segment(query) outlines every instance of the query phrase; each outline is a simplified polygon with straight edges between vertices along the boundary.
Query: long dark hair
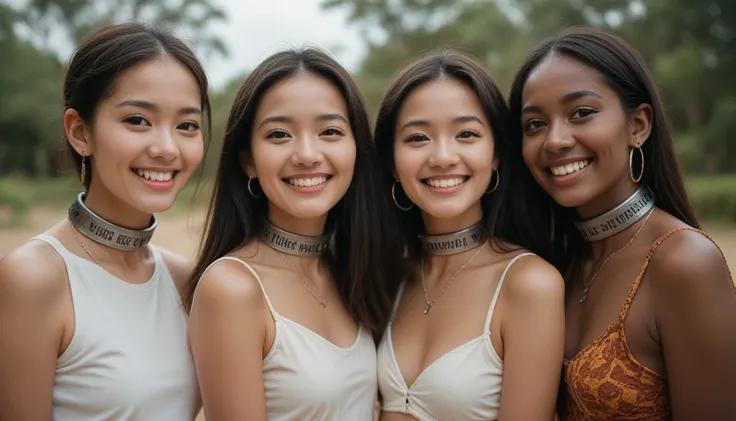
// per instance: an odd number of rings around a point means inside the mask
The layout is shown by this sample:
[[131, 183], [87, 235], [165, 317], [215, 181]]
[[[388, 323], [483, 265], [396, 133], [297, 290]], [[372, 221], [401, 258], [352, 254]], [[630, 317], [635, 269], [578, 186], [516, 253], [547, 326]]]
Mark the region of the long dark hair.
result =
[[[470, 57], [454, 51], [439, 51], [421, 57], [399, 72], [391, 84], [380, 105], [374, 136], [381, 159], [387, 169], [382, 188], [389, 195], [394, 181], [390, 176], [394, 167], [394, 135], [398, 115], [407, 96], [420, 86], [444, 77], [453, 79], [471, 88], [477, 97], [490, 124], [494, 139], [495, 156], [499, 159], [498, 172], [496, 176], [500, 177], [498, 186], [492, 194], [482, 196], [481, 202], [487, 231], [490, 235], [492, 246], [498, 251], [507, 252], [518, 246], [526, 248], [549, 260], [554, 254], [549, 243], [550, 221], [542, 219], [536, 211], [536, 198], [531, 192], [536, 184], [527, 171], [522, 171], [525, 167], [522, 157], [514, 153], [510, 114], [504, 98], [488, 71], [480, 64]], [[416, 207], [406, 212], [400, 211], [394, 205], [394, 211], [402, 221], [403, 239], [410, 262], [416, 264], [425, 254], [417, 235], [424, 231], [421, 215]], [[397, 196], [401, 196], [397, 187]]]
[[354, 177], [345, 195], [328, 214], [327, 229], [334, 232], [334, 248], [323, 257], [343, 301], [355, 318], [376, 335], [380, 334], [390, 314], [392, 300], [402, 275], [400, 242], [391, 219], [389, 198], [379, 189], [377, 180], [381, 179], [381, 168], [376, 164], [377, 156], [364, 103], [358, 88], [348, 72], [325, 52], [314, 48], [278, 52], [265, 60], [249, 75], [237, 93], [228, 121], [207, 219], [205, 234], [190, 282], [187, 300], [189, 306], [198, 281], [207, 267], [217, 259], [245, 244], [260, 234], [267, 209], [267, 198], [262, 195], [258, 200], [249, 194], [247, 188], [248, 179], [241, 165], [241, 157], [251, 157], [251, 136], [254, 118], [264, 93], [278, 82], [306, 71], [330, 81], [341, 93], [347, 106], [349, 119], [357, 149]]
[[[110, 93], [122, 72], [144, 62], [164, 56], [169, 56], [180, 63], [192, 73], [199, 87], [201, 99], [201, 107], [205, 116], [205, 124], [203, 128], [206, 134], [211, 126], [211, 121], [208, 78], [193, 50], [173, 34], [161, 28], [137, 22], [125, 22], [104, 26], [81, 43], [72, 56], [66, 73], [63, 91], [64, 105], [66, 109], [75, 109], [85, 123], [93, 125], [95, 113], [99, 105]], [[78, 175], [81, 173], [82, 158], [67, 141], [65, 147]], [[92, 175], [92, 165], [87, 165], [84, 187], [89, 190]]]
[[[651, 75], [644, 61], [635, 49], [618, 36], [600, 29], [582, 27], [569, 29], [536, 45], [515, 76], [509, 96], [510, 105], [517, 142], [513, 145], [513, 154], [522, 156], [522, 135], [521, 114], [523, 90], [530, 73], [546, 58], [554, 54], [570, 57], [596, 70], [603, 75], [605, 82], [617, 95], [626, 111], [631, 112], [642, 104], [650, 104], [653, 114], [652, 129], [648, 140], [642, 147], [645, 163], [641, 184], [650, 186], [656, 197], [655, 202], [658, 207], [693, 227], [699, 228], [700, 226], [687, 195], [682, 173], [675, 154], [671, 125]], [[573, 278], [578, 272], [580, 263], [590, 254], [590, 246], [582, 237], [573, 224], [578, 219], [574, 209], [560, 206], [539, 187], [547, 203], [539, 210], [549, 210], [550, 217], [554, 219], [555, 234], [552, 240], [564, 265], [561, 269]]]

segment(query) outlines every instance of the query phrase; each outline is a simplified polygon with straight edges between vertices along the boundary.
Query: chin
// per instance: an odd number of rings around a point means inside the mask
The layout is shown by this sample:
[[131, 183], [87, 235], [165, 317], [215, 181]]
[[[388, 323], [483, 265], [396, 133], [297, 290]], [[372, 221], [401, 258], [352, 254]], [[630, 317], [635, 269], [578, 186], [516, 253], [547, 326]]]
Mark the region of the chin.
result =
[[585, 194], [577, 192], [571, 190], [569, 191], [558, 191], [549, 194], [555, 202], [561, 206], [568, 208], [575, 208], [583, 205], [590, 201], [591, 197], [589, 194]]
[[154, 198], [137, 201], [139, 203], [135, 203], [135, 207], [139, 210], [144, 213], [152, 214], [156, 214], [164, 212], [169, 210], [173, 205], [175, 200], [171, 198], [165, 197], [158, 198]]

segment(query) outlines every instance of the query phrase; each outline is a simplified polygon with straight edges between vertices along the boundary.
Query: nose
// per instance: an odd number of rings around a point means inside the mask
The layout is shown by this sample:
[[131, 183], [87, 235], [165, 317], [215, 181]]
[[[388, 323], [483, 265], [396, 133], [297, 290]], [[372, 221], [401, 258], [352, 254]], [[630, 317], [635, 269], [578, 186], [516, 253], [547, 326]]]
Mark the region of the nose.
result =
[[180, 151], [173, 134], [167, 128], [158, 134], [149, 149], [151, 156], [155, 158], [162, 158], [165, 160], [170, 161], [175, 159], [180, 156]]
[[546, 138], [544, 144], [545, 149], [549, 152], [556, 154], [572, 148], [574, 146], [575, 142], [572, 132], [566, 124], [559, 122], [553, 122], [549, 124]]
[[319, 139], [316, 139], [311, 136], [304, 136], [299, 140], [295, 142], [295, 150], [292, 156], [292, 163], [295, 165], [299, 165], [309, 167], [319, 164], [322, 161], [323, 157], [322, 153], [319, 148]]
[[459, 157], [455, 149], [455, 143], [454, 139], [442, 139], [434, 143], [434, 148], [429, 160], [429, 165], [442, 168], [450, 167], [459, 163]]

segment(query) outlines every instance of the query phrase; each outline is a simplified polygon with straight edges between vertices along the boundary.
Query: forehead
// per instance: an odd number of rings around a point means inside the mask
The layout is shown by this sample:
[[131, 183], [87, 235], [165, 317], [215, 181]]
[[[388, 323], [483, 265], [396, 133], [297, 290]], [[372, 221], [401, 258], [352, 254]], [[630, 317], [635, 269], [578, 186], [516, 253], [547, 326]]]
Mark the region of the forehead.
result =
[[123, 100], [132, 98], [149, 101], [163, 107], [169, 104], [176, 107], [188, 106], [199, 107], [201, 100], [199, 85], [196, 79], [189, 69], [172, 57], [165, 55], [158, 58], [142, 62], [123, 72], [117, 78], [109, 96], [110, 102], [116, 103]]
[[604, 77], [600, 72], [576, 59], [564, 55], [552, 54], [542, 60], [530, 73], [524, 86], [522, 101], [525, 104], [557, 100], [570, 92], [583, 91], [592, 91], [604, 98], [615, 98], [615, 94], [605, 82]]
[[259, 106], [256, 117], [258, 119], [264, 118], [267, 114], [275, 114], [292, 116], [307, 115], [318, 115], [338, 112], [347, 118], [347, 104], [342, 94], [335, 85], [323, 77], [307, 72], [303, 72], [278, 82], [266, 91]]
[[460, 115], [474, 115], [486, 122], [482, 106], [475, 92], [465, 84], [452, 78], [444, 77], [421, 85], [408, 94], [400, 108], [397, 122], [416, 119], [429, 120], [450, 120]]

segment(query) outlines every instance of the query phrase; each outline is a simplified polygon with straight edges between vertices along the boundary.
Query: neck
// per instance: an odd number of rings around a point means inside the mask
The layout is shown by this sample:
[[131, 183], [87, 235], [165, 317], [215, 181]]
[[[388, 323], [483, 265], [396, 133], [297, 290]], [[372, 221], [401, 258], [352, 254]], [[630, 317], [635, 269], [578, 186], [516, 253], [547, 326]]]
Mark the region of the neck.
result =
[[90, 240], [111, 249], [127, 252], [139, 250], [147, 246], [157, 226], [155, 218], [149, 219], [149, 226], [144, 229], [132, 229], [116, 224], [91, 208], [87, 203], [85, 193], [80, 193], [69, 208], [68, 219], [77, 231]]
[[272, 222], [266, 220], [263, 224], [262, 237], [265, 243], [276, 251], [298, 257], [309, 258], [316, 260], [326, 251], [329, 246], [330, 235], [323, 235], [311, 236], [293, 232], [278, 226]]
[[429, 254], [437, 256], [448, 256], [474, 249], [484, 243], [488, 238], [482, 218], [471, 225], [470, 225], [456, 231], [443, 234], [435, 235], [425, 234], [419, 236], [424, 248]]
[[93, 185], [85, 196], [84, 204], [96, 214], [109, 222], [122, 227], [135, 230], [145, 229], [149, 227], [153, 214], [142, 212], [126, 203], [121, 201], [109, 194], [101, 194]]

